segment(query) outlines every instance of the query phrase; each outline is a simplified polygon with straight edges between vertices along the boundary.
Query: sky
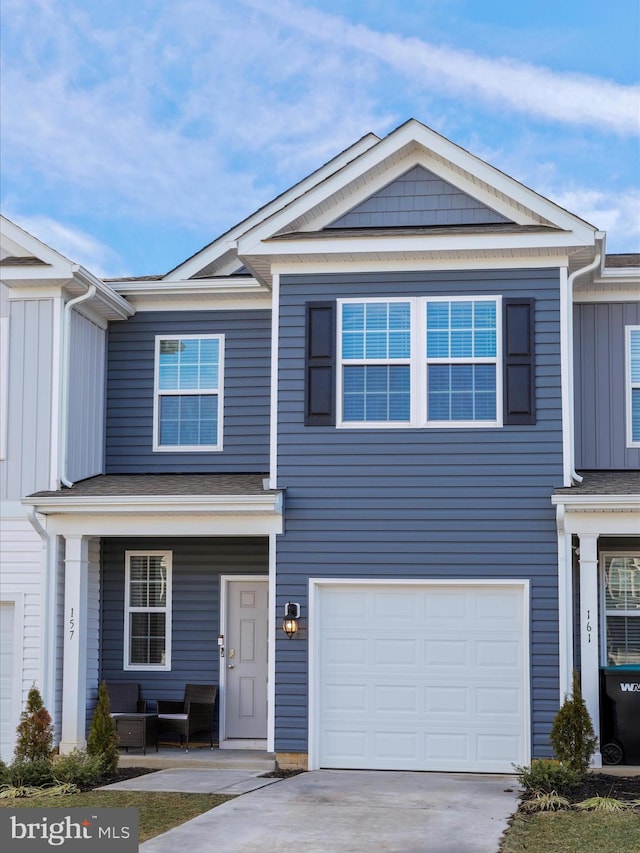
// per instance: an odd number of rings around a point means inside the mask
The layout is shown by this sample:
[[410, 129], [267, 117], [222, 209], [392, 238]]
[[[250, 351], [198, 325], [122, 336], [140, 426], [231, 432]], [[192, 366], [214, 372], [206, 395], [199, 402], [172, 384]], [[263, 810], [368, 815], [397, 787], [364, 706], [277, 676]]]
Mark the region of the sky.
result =
[[607, 233], [607, 252], [640, 252], [640, 2], [633, 0], [529, 0], [165, 0], [2, 0], [1, 47], [0, 205], [4, 215], [99, 276], [164, 274], [370, 131], [382, 137], [412, 116]]

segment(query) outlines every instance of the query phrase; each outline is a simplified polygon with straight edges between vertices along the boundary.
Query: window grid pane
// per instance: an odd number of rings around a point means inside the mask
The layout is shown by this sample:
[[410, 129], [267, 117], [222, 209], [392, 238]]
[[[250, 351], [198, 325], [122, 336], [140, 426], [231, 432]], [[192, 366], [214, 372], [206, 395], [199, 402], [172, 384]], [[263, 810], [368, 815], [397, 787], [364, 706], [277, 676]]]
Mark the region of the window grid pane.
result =
[[449, 300], [426, 302], [427, 405], [427, 421], [495, 421], [497, 414], [497, 307], [495, 300]]
[[129, 581], [128, 585], [129, 599], [128, 605], [129, 609], [128, 625], [129, 631], [129, 665], [160, 665], [166, 662], [166, 627], [168, 596], [168, 567], [166, 557], [161, 555], [129, 555]]
[[606, 644], [607, 664], [615, 666], [640, 663], [640, 557], [621, 555], [606, 557], [604, 574], [606, 625]]

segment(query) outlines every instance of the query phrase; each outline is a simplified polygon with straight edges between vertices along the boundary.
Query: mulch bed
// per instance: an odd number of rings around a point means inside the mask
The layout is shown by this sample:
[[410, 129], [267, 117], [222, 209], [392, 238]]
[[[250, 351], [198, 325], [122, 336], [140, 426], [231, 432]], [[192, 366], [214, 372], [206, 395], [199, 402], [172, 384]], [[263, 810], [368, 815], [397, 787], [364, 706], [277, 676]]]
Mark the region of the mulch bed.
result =
[[634, 776], [617, 776], [599, 773], [589, 773], [579, 785], [573, 787], [565, 794], [572, 804], [595, 796], [610, 797], [624, 801], [635, 800], [640, 800], [640, 775]]
[[114, 773], [102, 777], [98, 783], [94, 785], [84, 786], [79, 786], [81, 791], [88, 791], [100, 787], [131, 779], [151, 773], [156, 772], [157, 768], [137, 767], [118, 767]]

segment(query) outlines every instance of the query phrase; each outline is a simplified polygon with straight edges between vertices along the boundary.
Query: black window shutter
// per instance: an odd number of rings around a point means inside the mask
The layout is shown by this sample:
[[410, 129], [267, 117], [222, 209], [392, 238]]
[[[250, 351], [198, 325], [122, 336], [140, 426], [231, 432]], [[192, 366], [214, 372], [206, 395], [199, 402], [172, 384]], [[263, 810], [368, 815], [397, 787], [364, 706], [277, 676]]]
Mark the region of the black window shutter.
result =
[[531, 298], [508, 298], [503, 300], [504, 378], [504, 416], [503, 421], [505, 425], [526, 425], [535, 424], [535, 374], [534, 351], [534, 326], [535, 300]]
[[305, 369], [305, 426], [328, 426], [335, 425], [335, 351], [336, 303], [331, 300], [321, 302], [307, 302], [305, 322], [306, 336]]

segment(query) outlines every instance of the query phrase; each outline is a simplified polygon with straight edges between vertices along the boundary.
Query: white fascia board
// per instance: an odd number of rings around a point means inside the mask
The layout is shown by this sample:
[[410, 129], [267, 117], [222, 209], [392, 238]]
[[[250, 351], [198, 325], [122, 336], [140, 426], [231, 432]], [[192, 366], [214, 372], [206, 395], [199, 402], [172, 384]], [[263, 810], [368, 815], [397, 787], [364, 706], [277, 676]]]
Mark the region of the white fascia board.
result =
[[380, 142], [380, 138], [373, 133], [369, 133], [305, 178], [228, 231], [180, 265], [169, 272], [167, 276], [168, 279], [176, 277], [189, 278], [229, 250], [229, 242], [235, 240], [245, 232], [288, 204], [299, 195], [307, 192], [309, 188], [324, 180], [330, 175], [339, 170], [366, 151]]
[[0, 266], [0, 281], [9, 287], [15, 286], [15, 282], [20, 286], [25, 287], [32, 283], [32, 287], [37, 287], [42, 283], [55, 283], [62, 287], [71, 280], [73, 275], [73, 265], [69, 261], [64, 265], [60, 264], [55, 266], [47, 264], [37, 265]]
[[114, 292], [123, 296], [134, 297], [140, 300], [146, 297], [171, 296], [187, 297], [192, 296], [227, 295], [237, 296], [241, 295], [268, 292], [267, 288], [254, 278], [239, 279], [236, 275], [227, 277], [204, 279], [178, 279], [135, 281], [124, 281], [112, 282], [110, 286]]
[[[560, 494], [552, 496], [552, 505], [563, 505], [567, 511], [599, 512], [631, 512], [637, 514], [640, 524], [640, 494], [636, 495], [581, 495]], [[640, 526], [636, 531], [640, 536]]]
[[264, 513], [246, 514], [182, 514], [178, 515], [165, 513], [142, 515], [129, 512], [125, 514], [54, 515], [49, 517], [47, 529], [52, 535], [76, 536], [89, 536], [166, 537], [168, 533], [173, 536], [196, 536], [201, 537], [224, 536], [264, 536], [283, 533], [282, 516]]
[[634, 286], [624, 287], [616, 287], [615, 289], [599, 290], [584, 290], [574, 289], [573, 303], [590, 303], [637, 302], [640, 298], [640, 283]]
[[265, 293], [251, 296], [236, 297], [215, 295], [185, 298], [176, 296], [163, 297], [162, 295], [138, 298], [133, 296], [130, 301], [138, 313], [156, 311], [189, 312], [206, 310], [225, 311], [260, 310], [269, 310], [271, 306], [271, 292], [265, 289]]
[[108, 319], [126, 319], [135, 313], [134, 307], [110, 286], [80, 265], [74, 267], [74, 276], [86, 289], [92, 286], [96, 287], [96, 294], [89, 302], [98, 314], [108, 314]]
[[169, 496], [133, 496], [126, 498], [119, 496], [89, 496], [60, 498], [56, 497], [36, 497], [23, 499], [22, 503], [27, 506], [33, 506], [37, 512], [45, 515], [128, 514], [168, 514], [172, 516], [186, 513], [209, 514], [262, 514], [269, 513], [277, 515], [282, 514], [282, 494], [255, 495], [187, 496], [183, 495]]
[[515, 234], [494, 232], [478, 234], [464, 234], [412, 235], [328, 238], [300, 239], [266, 240], [247, 249], [247, 254], [255, 257], [266, 256], [272, 259], [290, 256], [306, 256], [357, 255], [364, 256], [371, 254], [379, 257], [388, 253], [413, 253], [417, 255], [427, 252], [515, 251], [531, 249], [572, 249], [576, 247], [576, 238], [573, 233], [552, 231]]

